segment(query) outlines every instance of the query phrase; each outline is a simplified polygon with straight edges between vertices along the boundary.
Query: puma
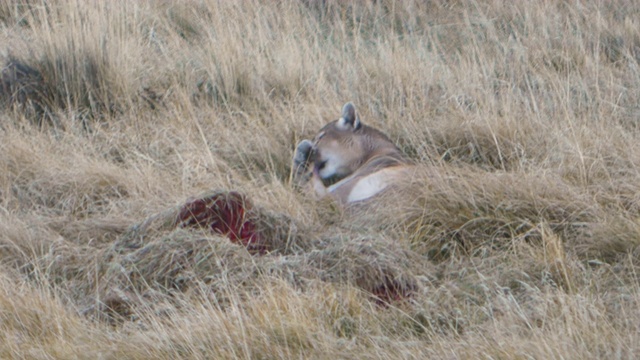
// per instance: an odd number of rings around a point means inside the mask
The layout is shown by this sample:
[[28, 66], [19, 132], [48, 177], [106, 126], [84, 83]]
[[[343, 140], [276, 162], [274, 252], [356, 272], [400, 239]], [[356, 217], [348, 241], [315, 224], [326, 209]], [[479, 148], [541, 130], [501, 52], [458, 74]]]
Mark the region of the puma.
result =
[[349, 102], [342, 108], [342, 116], [324, 126], [317, 134], [313, 140], [303, 140], [298, 144], [293, 157], [293, 180], [296, 185], [311, 187], [319, 198], [331, 196], [344, 205], [366, 200], [376, 196], [401, 179], [406, 177], [413, 167], [411, 163], [397, 146], [382, 132], [361, 122], [354, 105]]

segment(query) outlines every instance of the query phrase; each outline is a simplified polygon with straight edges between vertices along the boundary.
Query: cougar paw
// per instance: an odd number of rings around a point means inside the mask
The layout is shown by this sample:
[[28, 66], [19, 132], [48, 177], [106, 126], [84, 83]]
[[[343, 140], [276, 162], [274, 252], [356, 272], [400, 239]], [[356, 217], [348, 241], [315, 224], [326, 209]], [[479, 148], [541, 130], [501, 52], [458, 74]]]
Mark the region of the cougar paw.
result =
[[294, 156], [294, 165], [297, 167], [301, 165], [306, 164], [309, 159], [313, 147], [313, 143], [309, 140], [305, 139], [298, 143]]

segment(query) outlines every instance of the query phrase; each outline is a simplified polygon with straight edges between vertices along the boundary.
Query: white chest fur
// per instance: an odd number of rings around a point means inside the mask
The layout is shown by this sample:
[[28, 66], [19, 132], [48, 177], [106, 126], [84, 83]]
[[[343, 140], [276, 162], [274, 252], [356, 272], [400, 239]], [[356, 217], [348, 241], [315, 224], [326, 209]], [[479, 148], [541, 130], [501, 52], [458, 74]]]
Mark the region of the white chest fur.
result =
[[350, 203], [365, 200], [381, 192], [389, 185], [392, 175], [385, 169], [366, 176], [357, 180], [350, 192], [347, 199], [347, 203]]
[[[407, 169], [404, 167], [389, 167], [369, 174], [363, 175], [354, 174], [354, 175], [344, 179], [337, 183], [326, 188], [326, 192], [333, 195], [344, 203], [352, 203], [368, 199], [380, 193], [393, 183], [398, 181]], [[321, 195], [316, 188], [317, 194]]]

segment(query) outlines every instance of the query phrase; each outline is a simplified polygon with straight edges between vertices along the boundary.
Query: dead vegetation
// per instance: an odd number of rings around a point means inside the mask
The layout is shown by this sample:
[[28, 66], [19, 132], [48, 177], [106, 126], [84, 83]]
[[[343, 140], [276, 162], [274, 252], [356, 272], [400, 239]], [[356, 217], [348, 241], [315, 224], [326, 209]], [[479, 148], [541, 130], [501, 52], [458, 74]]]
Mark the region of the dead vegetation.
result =
[[[542, 2], [375, 1], [183, 2], [112, 1], [95, 4], [73, 1], [0, 1], [0, 264], [0, 358], [594, 358], [636, 358], [640, 350], [640, 215], [640, 57], [639, 5], [632, 1]], [[370, 206], [341, 209], [329, 201], [316, 202], [289, 184], [291, 157], [295, 144], [335, 117], [345, 101], [355, 102], [365, 122], [383, 130], [421, 167], [411, 179]]]

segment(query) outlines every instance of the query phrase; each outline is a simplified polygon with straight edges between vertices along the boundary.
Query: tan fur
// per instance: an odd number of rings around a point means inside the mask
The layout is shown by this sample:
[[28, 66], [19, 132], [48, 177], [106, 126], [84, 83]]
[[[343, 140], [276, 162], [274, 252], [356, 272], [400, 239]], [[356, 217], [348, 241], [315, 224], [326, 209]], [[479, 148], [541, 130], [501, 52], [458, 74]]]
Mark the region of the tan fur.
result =
[[348, 103], [343, 106], [342, 117], [327, 124], [320, 130], [313, 141], [304, 140], [299, 143], [293, 158], [294, 182], [300, 186], [309, 183], [319, 198], [329, 195], [344, 204], [366, 200], [378, 194], [407, 175], [411, 167], [410, 162], [388, 137], [378, 130], [361, 123], [353, 104]]

